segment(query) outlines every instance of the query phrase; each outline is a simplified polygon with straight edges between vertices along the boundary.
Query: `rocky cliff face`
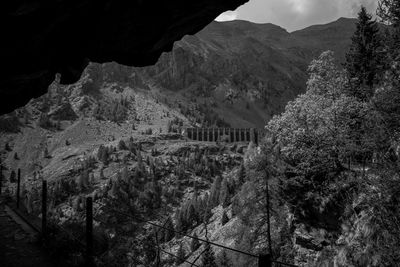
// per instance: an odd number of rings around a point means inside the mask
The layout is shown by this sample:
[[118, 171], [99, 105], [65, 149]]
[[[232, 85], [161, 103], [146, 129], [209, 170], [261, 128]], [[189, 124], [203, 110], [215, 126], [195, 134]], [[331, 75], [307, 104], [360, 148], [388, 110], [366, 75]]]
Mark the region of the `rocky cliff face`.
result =
[[[171, 52], [162, 54], [155, 66], [143, 67], [128, 67], [115, 62], [103, 64], [91, 63], [78, 82], [69, 86], [51, 87], [49, 96], [54, 99], [49, 103], [44, 101], [38, 109], [54, 119], [73, 119], [77, 116], [91, 116], [100, 109], [104, 113], [103, 109], [112, 110], [115, 104], [116, 93], [122, 93], [126, 99], [125, 88], [146, 90], [151, 94], [161, 96], [165, 103], [192, 119], [192, 123], [230, 125], [237, 127], [263, 127], [272, 116], [281, 112], [288, 101], [292, 100], [305, 89], [307, 77], [307, 67], [312, 59], [323, 50], [331, 49], [339, 55], [339, 59], [343, 60], [354, 26], [354, 19], [339, 19], [338, 21], [323, 25], [313, 26], [297, 32], [290, 33], [278, 26], [270, 24], [256, 24], [244, 21], [221, 22], [213, 22], [194, 36], [186, 36], [175, 44]], [[62, 74], [58, 79], [62, 80]]]
[[333, 50], [337, 55], [339, 61], [343, 61], [355, 27], [354, 19], [341, 19], [325, 25], [314, 26], [297, 32], [290, 33], [278, 26], [270, 24], [256, 24], [244, 21], [221, 22], [214, 22], [194, 36], [186, 36], [183, 40], [176, 43], [172, 52], [163, 54], [158, 62], [154, 66], [132, 69], [136, 74], [157, 87], [193, 96], [197, 102], [204, 102], [215, 103], [214, 108], [230, 125], [263, 127], [264, 123], [274, 115], [282, 112], [286, 103], [304, 91], [308, 77], [307, 69], [310, 62], [322, 52], [326, 50]]
[[128, 1], [121, 0], [113, 1], [106, 0], [98, 1], [87, 0], [81, 1], [49, 1], [37, 0], [33, 1], [14, 1], [5, 3], [0, 12], [0, 28], [3, 36], [0, 46], [0, 55], [3, 65], [8, 67], [0, 75], [0, 115], [9, 112], [27, 103], [31, 98], [40, 96], [46, 92], [48, 86], [54, 79], [56, 73], [61, 73], [61, 83], [76, 83], [89, 61], [96, 62], [106, 62], [115, 61], [121, 64], [141, 66], [154, 64], [163, 51], [170, 51], [174, 42], [180, 39], [186, 34], [193, 34], [199, 31], [221, 13], [229, 9], [234, 9], [247, 0], [208, 0], [186, 1], [176, 0], [170, 1], [148, 0], [144, 1], [140, 0]]

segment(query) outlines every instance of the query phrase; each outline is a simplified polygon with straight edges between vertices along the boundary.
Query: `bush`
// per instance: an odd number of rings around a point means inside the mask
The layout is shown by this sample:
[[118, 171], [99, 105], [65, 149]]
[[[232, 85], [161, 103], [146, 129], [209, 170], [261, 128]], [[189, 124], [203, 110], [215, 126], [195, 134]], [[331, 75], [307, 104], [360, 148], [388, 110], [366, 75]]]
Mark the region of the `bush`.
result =
[[128, 148], [125, 143], [124, 140], [120, 140], [118, 144], [118, 149], [121, 150], [128, 150]]

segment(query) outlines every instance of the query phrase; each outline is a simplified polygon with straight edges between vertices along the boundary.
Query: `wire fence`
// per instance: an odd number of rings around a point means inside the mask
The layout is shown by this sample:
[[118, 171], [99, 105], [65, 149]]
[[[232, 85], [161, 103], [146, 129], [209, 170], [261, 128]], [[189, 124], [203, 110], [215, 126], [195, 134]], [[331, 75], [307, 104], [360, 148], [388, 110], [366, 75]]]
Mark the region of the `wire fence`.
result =
[[[107, 211], [117, 213], [119, 214], [141, 222], [146, 223], [155, 227], [169, 231], [180, 235], [192, 239], [217, 247], [231, 251], [237, 253], [258, 259], [258, 267], [267, 267], [274, 266], [279, 267], [283, 266], [294, 267], [298, 267], [295, 265], [274, 260], [273, 260], [271, 256], [267, 254], [262, 254], [258, 255], [248, 252], [226, 246], [201, 238], [187, 234], [184, 232], [169, 228], [159, 224], [150, 221], [144, 220], [134, 216], [114, 209], [106, 208]], [[157, 243], [158, 249], [171, 256], [178, 258], [178, 256], [164, 250], [160, 248], [159, 244]], [[199, 257], [197, 257], [194, 262], [190, 262], [186, 260], [184, 261], [191, 264], [191, 266], [199, 266], [195, 264], [195, 263]], [[200, 256], [204, 252], [204, 249]]]
[[[187, 234], [187, 233], [166, 227], [165, 224], [161, 225], [151, 221], [142, 219], [136, 216], [103, 206], [102, 208], [109, 213], [115, 213], [130, 219], [143, 223], [148, 224], [154, 227], [172, 232], [181, 236], [189, 238], [210, 245], [251, 257], [257, 259], [259, 267], [279, 267], [283, 266], [296, 267], [298, 266], [291, 264], [278, 261], [272, 259], [271, 255], [263, 254], [258, 255], [216, 243], [206, 239]], [[72, 233], [60, 225], [58, 223], [57, 227], [61, 232], [65, 234], [79, 246], [84, 251], [85, 255], [86, 266], [93, 266], [93, 201], [92, 197], [86, 197], [86, 215], [85, 222], [86, 220], [85, 243], [79, 238], [75, 237]], [[38, 230], [41, 232], [43, 239], [47, 238], [48, 231], [47, 210], [48, 207], [47, 202], [47, 181], [43, 179], [42, 183], [41, 206], [41, 226]], [[20, 203], [20, 187], [21, 179], [20, 170], [18, 170], [18, 174], [16, 196], [16, 208], [18, 209], [23, 208], [23, 204]], [[157, 250], [170, 256], [175, 258], [179, 258], [178, 256], [161, 248], [161, 247], [157, 239]], [[198, 267], [199, 265], [195, 263], [205, 251], [208, 248], [204, 248], [203, 250], [193, 262], [183, 259], [183, 261], [193, 266]], [[157, 258], [157, 262], [160, 263], [160, 256], [158, 253]], [[29, 224], [29, 219], [25, 218]]]

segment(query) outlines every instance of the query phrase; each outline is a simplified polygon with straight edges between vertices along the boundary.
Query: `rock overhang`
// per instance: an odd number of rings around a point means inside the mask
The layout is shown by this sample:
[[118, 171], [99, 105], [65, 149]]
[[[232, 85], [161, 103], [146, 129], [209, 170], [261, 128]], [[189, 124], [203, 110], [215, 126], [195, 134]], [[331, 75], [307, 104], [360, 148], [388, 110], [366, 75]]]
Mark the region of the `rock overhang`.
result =
[[61, 74], [61, 83], [68, 84], [76, 82], [90, 61], [101, 63], [113, 61], [130, 66], [145, 66], [155, 64], [161, 54], [172, 50], [173, 43], [187, 34], [191, 35], [201, 30], [212, 21], [221, 13], [227, 10], [233, 10], [248, 0], [107, 0], [59, 0], [55, 1], [41, 0], [19, 0], [5, 4], [0, 12], [1, 18], [2, 42], [0, 42], [1, 60], [4, 67], [0, 77], [0, 114], [8, 113], [24, 105], [31, 99], [44, 94], [57, 73]]

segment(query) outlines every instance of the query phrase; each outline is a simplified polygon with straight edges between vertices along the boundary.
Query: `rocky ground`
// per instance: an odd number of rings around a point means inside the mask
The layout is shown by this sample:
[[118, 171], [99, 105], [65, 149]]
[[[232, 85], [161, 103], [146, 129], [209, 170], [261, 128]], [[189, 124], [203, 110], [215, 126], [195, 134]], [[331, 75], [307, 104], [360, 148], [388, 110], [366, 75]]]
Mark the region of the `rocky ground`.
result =
[[1, 267], [15, 267], [42, 266], [46, 267], [63, 266], [63, 263], [57, 263], [41, 245], [39, 241], [37, 233], [25, 223], [5, 204], [6, 200], [3, 196], [0, 199], [0, 250], [1, 254], [0, 263]]

